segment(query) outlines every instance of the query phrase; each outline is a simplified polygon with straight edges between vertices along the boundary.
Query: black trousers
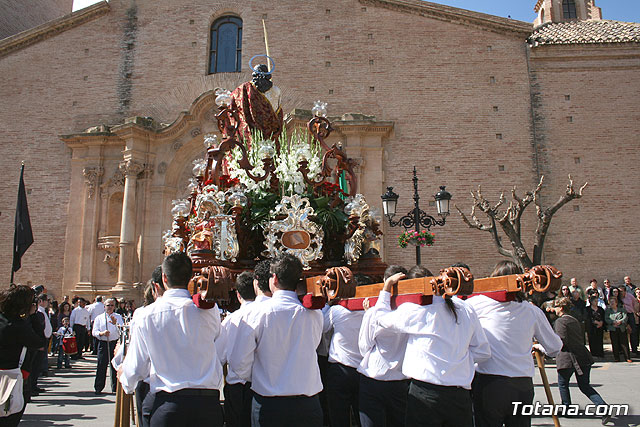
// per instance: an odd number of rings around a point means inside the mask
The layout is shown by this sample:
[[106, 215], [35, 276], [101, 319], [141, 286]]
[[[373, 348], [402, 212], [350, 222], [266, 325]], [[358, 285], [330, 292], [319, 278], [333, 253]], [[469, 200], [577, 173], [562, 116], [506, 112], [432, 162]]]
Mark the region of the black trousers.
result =
[[496, 427], [504, 425], [508, 427], [530, 427], [532, 417], [519, 414], [513, 415], [513, 402], [520, 402], [524, 405], [533, 404], [534, 392], [532, 377], [509, 377], [476, 373], [472, 386], [473, 409], [476, 427]]
[[[218, 390], [192, 389], [183, 389], [173, 393], [169, 393], [161, 391], [155, 394], [151, 408], [151, 412], [150, 427], [199, 427], [203, 426], [212, 427], [223, 427], [223, 415], [220, 403], [220, 395]], [[148, 401], [145, 399], [144, 405], [148, 405]]]
[[251, 389], [251, 383], [242, 384], [238, 383], [236, 384], [224, 384], [224, 419], [228, 427], [251, 427], [251, 411], [253, 392]]
[[592, 356], [597, 357], [604, 357], [603, 342], [603, 334], [604, 328], [594, 328], [589, 329], [587, 336], [588, 335], [589, 348]]
[[114, 350], [118, 340], [106, 341], [98, 340], [97, 355], [98, 353], [96, 375], [94, 385], [95, 392], [100, 392], [105, 388], [107, 370], [111, 370], [111, 389], [115, 394], [117, 382], [116, 372], [110, 362], [114, 355]]
[[406, 426], [430, 426], [473, 427], [471, 392], [461, 387], [436, 385], [413, 379], [410, 384], [407, 401], [407, 410], [405, 422]]
[[318, 355], [318, 364], [320, 372], [321, 380], [323, 386], [323, 390], [318, 394], [321, 406], [323, 413], [323, 426], [330, 426], [329, 416], [329, 412], [327, 400], [327, 394], [326, 387], [328, 383], [327, 376], [327, 371], [329, 363], [328, 360], [328, 356], [324, 356]]
[[254, 393], [252, 404], [252, 427], [322, 427], [323, 417], [322, 410], [319, 401], [318, 395], [309, 397], [304, 396], [265, 397]]
[[72, 356], [73, 359], [78, 359], [82, 357], [82, 353], [86, 344], [87, 336], [87, 330], [84, 325], [74, 324], [73, 328], [76, 338], [77, 347], [78, 351], [76, 355]]
[[37, 383], [40, 376], [44, 371], [43, 366], [46, 363], [48, 363], [48, 353], [42, 350], [38, 350], [34, 352], [34, 356], [32, 362], [32, 368], [31, 373], [29, 378], [30, 380], [31, 391], [34, 392], [38, 388]]
[[362, 375], [360, 376], [359, 397], [359, 416], [362, 427], [396, 427], [404, 425], [406, 413], [407, 397], [409, 385], [409, 380], [387, 381], [381, 381]]
[[356, 419], [356, 425], [359, 425], [359, 387], [361, 374], [354, 368], [337, 363], [330, 362], [327, 369], [327, 381], [326, 388], [330, 422], [332, 427], [350, 427], [351, 423], [351, 413], [352, 409]]
[[140, 381], [137, 385], [135, 391], [135, 398], [137, 411], [139, 420], [142, 427], [149, 427], [150, 423], [150, 410], [153, 404], [150, 404], [148, 413], [145, 414], [144, 408], [144, 403], [149, 395], [150, 385], [144, 381]]
[[620, 359], [619, 353], [622, 352], [625, 360], [630, 360], [628, 337], [626, 329], [622, 330], [618, 329], [613, 330], [615, 331], [610, 331], [610, 339], [612, 346], [613, 355], [615, 361], [619, 361]]

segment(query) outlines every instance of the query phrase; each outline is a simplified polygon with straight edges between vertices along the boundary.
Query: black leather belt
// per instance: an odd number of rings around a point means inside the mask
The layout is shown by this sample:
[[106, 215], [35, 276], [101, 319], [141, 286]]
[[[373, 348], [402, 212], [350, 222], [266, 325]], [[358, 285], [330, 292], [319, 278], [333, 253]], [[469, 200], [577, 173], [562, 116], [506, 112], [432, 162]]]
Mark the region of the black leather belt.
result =
[[177, 396], [219, 396], [219, 391], [215, 389], [207, 389], [189, 388], [181, 389], [174, 392], [159, 391], [157, 394], [162, 393]]

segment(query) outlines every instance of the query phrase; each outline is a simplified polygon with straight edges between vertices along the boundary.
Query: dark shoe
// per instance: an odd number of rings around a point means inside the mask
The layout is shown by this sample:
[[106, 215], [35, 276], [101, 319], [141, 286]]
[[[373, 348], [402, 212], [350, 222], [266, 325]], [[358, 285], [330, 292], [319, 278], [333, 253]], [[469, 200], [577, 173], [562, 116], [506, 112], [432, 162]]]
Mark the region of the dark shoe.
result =
[[99, 395], [97, 396], [103, 395], [103, 392], [101, 391], [97, 391], [96, 389], [95, 394], [95, 395]]
[[603, 416], [601, 421], [602, 425], [606, 425], [611, 419], [611, 415], [606, 415], [604, 416]]
[[37, 388], [36, 386], [35, 391], [39, 393], [44, 393], [46, 390], [42, 388], [38, 387]]
[[65, 368], [69, 369], [70, 367], [71, 369], [71, 365], [66, 365]]
[[31, 396], [35, 397], [39, 396], [40, 393], [37, 391], [33, 390], [32, 392], [31, 390]]
[[62, 369], [62, 367], [63, 366], [59, 365], [58, 364], [57, 369]]

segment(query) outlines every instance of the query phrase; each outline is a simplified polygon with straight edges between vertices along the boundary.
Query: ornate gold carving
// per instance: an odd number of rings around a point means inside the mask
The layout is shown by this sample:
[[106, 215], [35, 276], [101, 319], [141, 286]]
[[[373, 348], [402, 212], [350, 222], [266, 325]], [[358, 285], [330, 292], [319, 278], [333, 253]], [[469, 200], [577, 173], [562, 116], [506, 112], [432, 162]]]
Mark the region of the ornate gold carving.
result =
[[346, 240], [344, 250], [344, 256], [346, 261], [349, 265], [357, 263], [362, 254], [372, 248], [379, 249], [377, 244], [373, 243], [380, 239], [379, 236], [383, 233], [379, 230], [380, 224], [380, 220], [370, 212], [370, 208], [362, 194], [357, 194], [351, 199], [347, 199], [347, 204], [344, 210], [349, 217], [349, 227], [350, 237]]
[[[273, 219], [284, 215], [284, 219], [270, 221], [264, 229], [265, 243], [267, 249], [262, 253], [266, 256], [272, 257], [287, 251], [301, 260], [304, 269], [310, 269], [309, 263], [322, 257], [322, 243], [324, 235], [322, 228], [310, 219], [315, 213], [308, 200], [298, 195], [284, 196], [281, 201], [271, 213]], [[309, 237], [309, 244], [302, 248], [303, 245], [284, 245], [283, 236], [292, 236], [291, 231], [298, 232], [297, 236], [301, 237], [306, 233]]]

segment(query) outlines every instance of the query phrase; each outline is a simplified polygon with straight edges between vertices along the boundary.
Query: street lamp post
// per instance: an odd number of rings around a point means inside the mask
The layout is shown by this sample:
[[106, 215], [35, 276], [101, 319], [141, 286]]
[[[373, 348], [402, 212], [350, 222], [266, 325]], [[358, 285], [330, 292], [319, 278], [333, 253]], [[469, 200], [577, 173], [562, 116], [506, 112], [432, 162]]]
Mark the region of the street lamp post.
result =
[[[445, 186], [440, 186], [440, 190], [434, 197], [436, 204], [438, 215], [442, 218], [439, 220], [421, 210], [419, 206], [418, 181], [416, 168], [415, 165], [413, 170], [414, 202], [414, 208], [408, 213], [397, 221], [392, 221], [396, 213], [397, 202], [399, 195], [393, 192], [393, 187], [387, 187], [387, 192], [381, 196], [383, 205], [384, 214], [387, 218], [391, 227], [401, 226], [405, 228], [405, 231], [413, 227], [418, 234], [422, 227], [427, 230], [430, 230], [432, 226], [444, 226], [449, 212], [449, 203], [451, 198], [451, 194], [445, 190]], [[421, 265], [421, 247], [418, 243], [416, 246], [416, 265]]]

